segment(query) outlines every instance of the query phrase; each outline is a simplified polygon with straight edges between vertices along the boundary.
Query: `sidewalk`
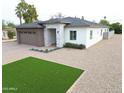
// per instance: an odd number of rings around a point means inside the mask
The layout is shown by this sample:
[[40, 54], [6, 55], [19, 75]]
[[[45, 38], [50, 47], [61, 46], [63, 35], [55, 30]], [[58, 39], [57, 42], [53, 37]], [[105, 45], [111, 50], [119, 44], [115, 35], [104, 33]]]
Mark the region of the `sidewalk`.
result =
[[2, 43], [15, 41], [18, 39], [9, 39], [7, 40], [2, 40]]

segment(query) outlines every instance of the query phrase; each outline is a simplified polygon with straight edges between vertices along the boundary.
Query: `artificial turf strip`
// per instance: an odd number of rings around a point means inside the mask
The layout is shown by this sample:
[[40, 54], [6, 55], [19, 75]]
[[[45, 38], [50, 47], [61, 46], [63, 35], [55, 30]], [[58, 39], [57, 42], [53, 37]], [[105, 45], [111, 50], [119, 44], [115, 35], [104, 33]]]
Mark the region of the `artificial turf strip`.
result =
[[32, 57], [28, 57], [28, 58], [23, 59], [9, 64], [3, 65], [2, 70], [3, 68], [3, 92], [1, 93], [66, 93], [66, 92], [80, 75], [85, 71], [80, 69], [79, 69], [63, 65], [48, 61], [39, 59], [37, 58]]

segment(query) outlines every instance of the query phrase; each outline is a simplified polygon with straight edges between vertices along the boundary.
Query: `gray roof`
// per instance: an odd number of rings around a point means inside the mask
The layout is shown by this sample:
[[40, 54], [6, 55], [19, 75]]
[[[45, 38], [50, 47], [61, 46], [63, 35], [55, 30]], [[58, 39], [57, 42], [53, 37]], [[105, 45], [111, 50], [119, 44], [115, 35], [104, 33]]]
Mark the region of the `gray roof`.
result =
[[66, 24], [66, 27], [107, 27], [107, 26], [93, 22], [78, 18], [72, 17], [66, 17], [64, 18], [60, 18], [50, 19], [46, 21], [39, 21], [28, 24], [25, 24], [17, 26], [16, 28], [43, 28], [44, 26], [44, 24], [58, 24], [56, 23]]
[[34, 22], [29, 24], [24, 24], [16, 26], [16, 28], [43, 28], [45, 26], [38, 24], [38, 22]]
[[46, 24], [50, 24], [61, 23], [68, 24], [65, 26], [70, 27], [107, 27], [107, 26], [93, 22], [82, 19], [73, 17], [64, 17], [66, 18], [61, 18], [51, 19], [43, 22]]

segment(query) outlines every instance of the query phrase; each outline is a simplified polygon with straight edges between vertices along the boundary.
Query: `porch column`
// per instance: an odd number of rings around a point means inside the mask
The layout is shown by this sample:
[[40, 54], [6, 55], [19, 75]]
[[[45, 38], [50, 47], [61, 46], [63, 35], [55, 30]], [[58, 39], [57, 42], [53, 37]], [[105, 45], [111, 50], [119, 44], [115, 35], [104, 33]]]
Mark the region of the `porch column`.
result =
[[47, 28], [44, 28], [44, 46], [47, 46], [45, 47], [49, 46], [48, 43], [48, 33]]
[[56, 30], [56, 46], [61, 48], [62, 46], [63, 48], [64, 42], [64, 24], [60, 24], [58, 28]]

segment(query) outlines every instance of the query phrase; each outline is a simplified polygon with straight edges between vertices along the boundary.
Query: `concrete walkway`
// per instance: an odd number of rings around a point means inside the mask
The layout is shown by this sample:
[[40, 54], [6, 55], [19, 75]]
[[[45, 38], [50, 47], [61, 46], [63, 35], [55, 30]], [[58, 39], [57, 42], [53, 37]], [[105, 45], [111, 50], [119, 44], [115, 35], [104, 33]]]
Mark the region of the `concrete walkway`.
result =
[[122, 49], [122, 44], [121, 40], [122, 36], [120, 35], [115, 35], [114, 37], [108, 40], [104, 40], [89, 48], [85, 50], [71, 49], [67, 49], [65, 48], [48, 53], [41, 53], [28, 50], [33, 47], [32, 46], [24, 45], [19, 45], [15, 42], [11, 42], [3, 43], [3, 64], [4, 64], [15, 61], [16, 60], [24, 58], [28, 56], [32, 56], [37, 57], [43, 59], [50, 60], [59, 63], [75, 67], [80, 68], [85, 70], [85, 73], [81, 75], [80, 79], [74, 84], [72, 88], [70, 88], [69, 93], [120, 93], [122, 92], [121, 87], [122, 89], [121, 83], [122, 85], [122, 59], [122, 53], [121, 55]]
[[8, 42], [13, 42], [17, 40], [18, 39], [8, 39], [6, 40], [2, 40], [3, 43]]

